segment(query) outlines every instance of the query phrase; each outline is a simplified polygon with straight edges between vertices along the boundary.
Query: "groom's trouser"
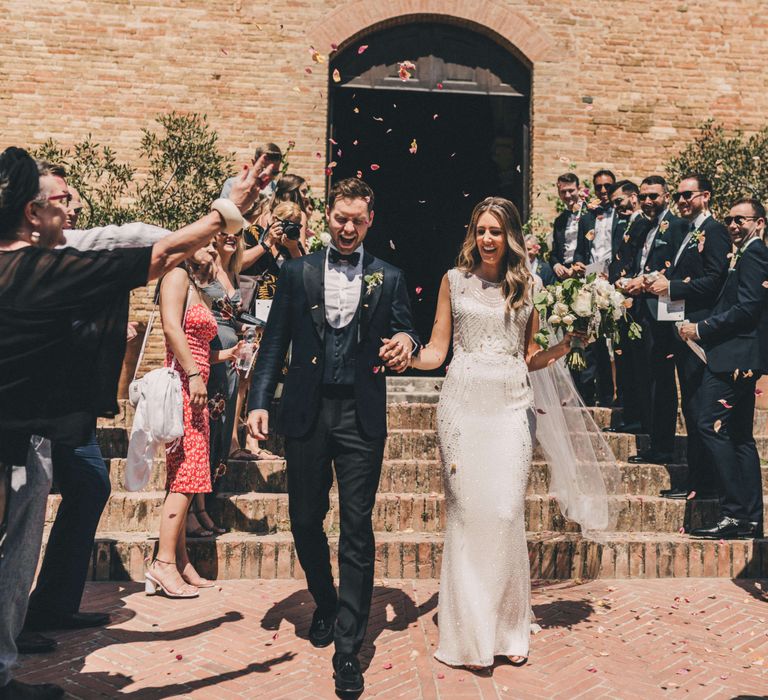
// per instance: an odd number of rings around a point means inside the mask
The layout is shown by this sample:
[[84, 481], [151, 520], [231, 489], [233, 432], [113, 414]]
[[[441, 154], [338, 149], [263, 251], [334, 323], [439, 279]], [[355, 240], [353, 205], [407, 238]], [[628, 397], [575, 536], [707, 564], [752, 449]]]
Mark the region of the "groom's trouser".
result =
[[[336, 614], [335, 635], [336, 651], [342, 653], [358, 653], [366, 632], [373, 586], [375, 546], [371, 516], [380, 477], [385, 438], [370, 439], [363, 434], [357, 418], [353, 387], [325, 387], [317, 421], [306, 437], [286, 439], [286, 454], [291, 527], [298, 557], [306, 575], [309, 590], [324, 617]], [[332, 482], [332, 461], [335, 467], [339, 499], [340, 540], [339, 545], [339, 591], [337, 596], [332, 577], [328, 541], [323, 528], [323, 521], [329, 509], [329, 492]]]

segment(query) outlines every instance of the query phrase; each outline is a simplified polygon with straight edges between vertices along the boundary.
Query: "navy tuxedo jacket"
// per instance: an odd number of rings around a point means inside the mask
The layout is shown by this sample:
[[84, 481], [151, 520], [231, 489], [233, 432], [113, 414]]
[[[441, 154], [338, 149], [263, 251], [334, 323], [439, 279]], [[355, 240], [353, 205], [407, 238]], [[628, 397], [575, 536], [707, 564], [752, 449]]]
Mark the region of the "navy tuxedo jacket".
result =
[[751, 370], [758, 374], [768, 374], [768, 314], [766, 310], [768, 291], [765, 284], [768, 279], [768, 250], [762, 240], [757, 240], [749, 245], [737, 261], [735, 267], [728, 271], [726, 281], [714, 307], [712, 315], [697, 324], [698, 332], [707, 356], [707, 363], [711, 371], [717, 373], [731, 373], [735, 370]]
[[710, 316], [726, 279], [729, 263], [728, 255], [732, 246], [730, 236], [725, 226], [710, 216], [702, 224], [700, 228], [704, 237], [700, 252], [699, 242], [692, 240], [685, 242], [676, 264], [674, 263], [667, 275], [670, 280], [669, 294], [672, 300], [685, 300], [686, 318], [694, 323]]
[[[312, 428], [321, 404], [325, 347], [326, 320], [324, 294], [325, 250], [287, 261], [283, 264], [253, 373], [248, 409], [269, 409], [289, 345], [292, 344], [291, 358], [278, 411], [276, 431], [290, 437], [302, 437]], [[371, 439], [387, 435], [385, 373], [377, 369], [383, 365], [378, 353], [384, 337], [389, 338], [399, 332], [405, 332], [417, 342], [404, 275], [401, 270], [375, 257], [366, 251], [363, 260], [363, 276], [360, 302], [359, 340], [356, 351], [354, 392], [358, 417], [363, 431]], [[368, 292], [364, 277], [377, 272], [382, 273], [383, 281]]]

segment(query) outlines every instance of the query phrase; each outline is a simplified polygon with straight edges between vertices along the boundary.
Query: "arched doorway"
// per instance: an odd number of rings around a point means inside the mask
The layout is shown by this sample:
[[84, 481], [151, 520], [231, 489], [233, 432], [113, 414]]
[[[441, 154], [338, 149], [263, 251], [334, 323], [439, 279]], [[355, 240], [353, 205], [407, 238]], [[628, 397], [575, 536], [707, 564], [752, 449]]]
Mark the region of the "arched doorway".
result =
[[[336, 163], [330, 174], [333, 181], [360, 173], [376, 192], [376, 221], [365, 247], [406, 271], [417, 327], [425, 342], [429, 337], [441, 276], [454, 263], [473, 205], [488, 195], [504, 196], [514, 201], [525, 217], [528, 209], [530, 96], [531, 68], [490, 38], [460, 26], [439, 22], [419, 20], [369, 33], [334, 56], [330, 66], [329, 113], [329, 160]], [[401, 62], [412, 62], [405, 81], [399, 72]]]

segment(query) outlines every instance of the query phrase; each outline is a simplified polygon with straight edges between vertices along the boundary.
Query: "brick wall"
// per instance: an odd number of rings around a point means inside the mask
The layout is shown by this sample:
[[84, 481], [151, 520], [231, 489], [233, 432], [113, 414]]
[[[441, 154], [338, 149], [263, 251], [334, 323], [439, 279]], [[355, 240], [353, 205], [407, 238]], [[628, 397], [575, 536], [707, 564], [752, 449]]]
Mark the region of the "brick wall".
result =
[[[533, 67], [532, 134], [532, 192], [549, 186], [568, 160], [577, 162], [581, 172], [608, 165], [620, 176], [637, 177], [657, 170], [692, 134], [696, 124], [711, 116], [730, 126], [753, 130], [763, 125], [768, 106], [765, 77], [768, 22], [764, 0], [714, 0], [707, 2], [642, 3], [619, 0], [601, 2], [522, 0], [361, 0], [337, 3], [314, 0], [212, 2], [208, 0], [72, 0], [63, 5], [24, 0], [4, 0], [2, 11], [4, 35], [0, 48], [0, 145], [37, 145], [50, 136], [67, 145], [91, 133], [98, 141], [111, 144], [120, 158], [132, 159], [141, 128], [150, 125], [154, 115], [171, 109], [206, 112], [223, 145], [244, 162], [258, 140], [296, 141], [291, 170], [304, 174], [317, 190], [323, 187], [322, 163], [314, 153], [326, 154], [327, 66], [311, 63], [310, 44], [327, 54], [333, 41], [342, 47], [363, 37], [367, 28], [394, 23], [409, 15], [441, 17], [486, 32], [526, 58]], [[136, 314], [147, 314], [147, 294], [136, 294]], [[551, 213], [543, 196], [533, 203], [542, 214]]]

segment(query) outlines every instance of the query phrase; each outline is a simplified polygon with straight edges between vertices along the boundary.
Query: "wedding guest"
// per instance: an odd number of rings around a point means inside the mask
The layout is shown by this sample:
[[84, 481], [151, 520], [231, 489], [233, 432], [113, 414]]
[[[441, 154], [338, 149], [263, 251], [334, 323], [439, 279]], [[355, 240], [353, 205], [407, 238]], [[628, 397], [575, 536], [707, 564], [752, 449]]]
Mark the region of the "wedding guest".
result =
[[763, 537], [763, 504], [760, 460], [753, 435], [756, 381], [763, 374], [768, 373], [768, 314], [765, 309], [768, 299], [768, 251], [763, 240], [766, 222], [766, 210], [762, 203], [754, 199], [741, 199], [733, 204], [725, 221], [736, 251], [731, 260], [729, 274], [710, 316], [695, 323], [684, 323], [679, 331], [682, 338], [700, 343], [706, 353], [707, 361], [699, 394], [698, 428], [705, 448], [710, 455], [719, 475], [719, 518], [713, 526], [694, 529], [691, 534], [696, 537], [723, 539]]
[[[269, 179], [262, 188], [260, 195], [262, 198], [271, 196], [274, 192], [275, 188], [274, 182], [279, 173], [280, 166], [283, 156], [281, 149], [277, 144], [269, 142], [260, 145], [256, 147], [251, 164], [253, 167], [263, 156], [265, 165], [269, 170], [270, 175]], [[227, 179], [223, 184], [220, 196], [222, 198], [229, 198], [232, 187], [237, 180], [238, 176], [234, 176]]]
[[[639, 232], [647, 221], [642, 216], [638, 199], [639, 189], [636, 184], [628, 180], [623, 180], [616, 183], [611, 192], [611, 203], [616, 213], [616, 221], [612, 237], [612, 255], [608, 270], [608, 279], [613, 283], [622, 276], [627, 263], [634, 257], [635, 243]], [[629, 338], [629, 324], [622, 320], [619, 324], [620, 341], [618, 347], [613, 348], [613, 352], [616, 377], [616, 405], [623, 408], [619, 423], [605, 430], [608, 432], [638, 433], [641, 428], [637, 400], [637, 390], [633, 366], [632, 353], [637, 351], [639, 347], [637, 343]]]
[[[294, 197], [300, 194], [299, 186], [295, 188], [279, 188], [275, 195], [264, 206], [251, 216], [252, 223], [245, 231], [246, 248], [243, 254], [243, 268], [240, 276], [254, 280], [256, 291], [249, 310], [255, 314], [255, 300], [269, 301], [273, 299], [280, 270], [285, 261], [305, 255], [306, 239], [302, 240], [304, 215]], [[235, 459], [265, 459], [274, 460], [280, 458], [260, 445], [249, 433], [245, 434], [245, 446], [241, 448], [236, 420], [232, 441], [233, 451], [230, 456]], [[239, 384], [235, 416], [240, 417], [250, 384], [244, 381]], [[288, 192], [294, 192], [284, 200], [278, 199]], [[297, 225], [299, 230], [296, 236]]]
[[[214, 203], [212, 213], [147, 248], [81, 252], [68, 247], [58, 251], [51, 249], [66, 242], [63, 233], [69, 195], [65, 182], [42, 170], [25, 150], [11, 147], [0, 153], [0, 356], [8, 359], [0, 364], [0, 466], [5, 473], [12, 472], [18, 484], [8, 499], [6, 513], [7, 528], [0, 571], [0, 698], [60, 698], [64, 690], [53, 684], [29, 685], [13, 679], [11, 671], [17, 656], [15, 642], [27, 611], [27, 598], [39, 556], [48, 493], [51, 485], [51, 442], [67, 445], [85, 445], [97, 415], [114, 415], [117, 409], [116, 390], [125, 347], [129, 292], [174, 268], [223, 226], [241, 225], [231, 205], [246, 211], [255, 196], [260, 182], [255, 168], [247, 172], [232, 190], [233, 204]], [[91, 342], [83, 342], [82, 327], [86, 326]]]
[[530, 264], [530, 270], [532, 275], [536, 275], [540, 278], [543, 285], [546, 286], [553, 284], [557, 281], [557, 277], [548, 262], [539, 256], [541, 247], [534, 235], [528, 235], [525, 240], [528, 257]]
[[[725, 226], [715, 220], [709, 212], [711, 185], [705, 177], [694, 174], [683, 178], [673, 196], [681, 213], [690, 223], [690, 229], [674, 258], [666, 276], [661, 276], [647, 288], [651, 294], [668, 297], [673, 301], [684, 300], [685, 320], [695, 323], [710, 316], [727, 277], [728, 258], [731, 248], [731, 238]], [[705, 363], [677, 337], [673, 351], [680, 389], [681, 406], [687, 433], [687, 483], [662, 491], [661, 495], [668, 498], [713, 498], [716, 494], [716, 469], [703, 445], [697, 428], [701, 404], [698, 394], [703, 380]]]
[[235, 358], [238, 346], [212, 351], [210, 344], [219, 329], [209, 306], [210, 299], [200, 291], [212, 282], [215, 246], [212, 240], [207, 247], [198, 252], [185, 264], [168, 273], [160, 282], [159, 306], [167, 352], [165, 365], [176, 369], [181, 377], [184, 424], [184, 435], [166, 446], [167, 494], [162, 509], [157, 553], [148, 566], [145, 575], [147, 593], [156, 593], [159, 589], [167, 596], [173, 598], [197, 597], [199, 588], [213, 587], [213, 582], [201, 577], [190, 561], [186, 546], [186, 530], [187, 514], [194, 495], [211, 493], [210, 452], [210, 430], [206, 383], [213, 363], [228, 362]]
[[629, 463], [669, 463], [673, 457], [677, 415], [677, 392], [675, 380], [673, 321], [658, 320], [658, 297], [649, 293], [648, 288], [653, 279], [666, 274], [687, 232], [687, 223], [669, 212], [669, 189], [663, 176], [650, 175], [641, 182], [639, 199], [641, 207], [650, 224], [637, 239], [632, 271], [634, 277], [626, 282], [624, 290], [635, 297], [631, 312], [634, 321], [640, 325], [642, 332], [637, 352], [633, 352], [633, 367], [638, 390], [637, 400], [643, 431], [650, 433], [650, 447], [629, 458]]
[[557, 180], [557, 188], [558, 196], [564, 205], [564, 210], [554, 219], [552, 237], [553, 242], [550, 263], [558, 279], [565, 279], [575, 274], [583, 272], [583, 265], [574, 265], [574, 258], [577, 246], [579, 227], [582, 216], [586, 211], [579, 189], [580, 183], [578, 176], [573, 173], [566, 173], [559, 176]]

